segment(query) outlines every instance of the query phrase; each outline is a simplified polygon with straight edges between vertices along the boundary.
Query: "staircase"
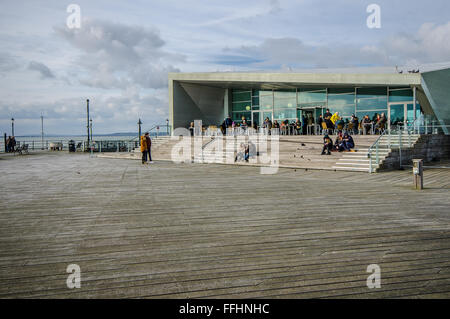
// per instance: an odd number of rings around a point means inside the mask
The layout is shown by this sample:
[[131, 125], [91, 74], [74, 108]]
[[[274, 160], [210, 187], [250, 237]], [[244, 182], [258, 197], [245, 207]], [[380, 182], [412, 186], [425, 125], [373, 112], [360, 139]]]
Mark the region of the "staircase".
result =
[[[240, 152], [240, 143], [248, 144], [250, 140], [255, 146], [258, 152], [261, 148], [261, 142], [257, 139], [250, 139], [247, 137], [243, 138], [227, 137], [217, 137], [210, 140], [205, 141], [202, 148], [202, 152], [199, 154], [194, 154], [194, 163], [207, 163], [230, 164], [235, 164], [235, 158], [238, 152]], [[270, 145], [270, 141], [268, 144]]]
[[409, 150], [414, 148], [420, 137], [420, 134], [410, 134], [407, 132], [400, 131], [393, 134], [384, 134], [370, 147], [366, 149], [359, 149], [358, 152], [349, 152], [343, 153], [343, 156], [336, 163], [333, 168], [337, 170], [371, 172], [377, 172], [382, 166], [387, 157], [391, 155], [393, 151]]

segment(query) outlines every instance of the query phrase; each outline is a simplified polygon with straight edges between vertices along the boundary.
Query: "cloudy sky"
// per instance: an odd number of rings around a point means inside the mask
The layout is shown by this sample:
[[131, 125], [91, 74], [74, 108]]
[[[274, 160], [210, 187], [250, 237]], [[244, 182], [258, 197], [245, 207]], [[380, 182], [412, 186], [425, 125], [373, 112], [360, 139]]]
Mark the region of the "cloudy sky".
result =
[[[167, 72], [251, 71], [269, 70], [276, 71], [316, 68], [356, 67], [405, 65], [413, 67], [428, 63], [450, 62], [450, 2], [446, 0], [375, 0], [371, 1], [349, 0], [126, 0], [47, 0], [0, 0], [0, 130], [9, 134], [11, 130], [11, 117], [15, 118], [16, 135], [40, 134], [40, 114], [45, 116], [45, 132], [55, 134], [85, 134], [85, 99], [90, 98], [95, 133], [136, 131], [138, 117], [142, 118], [145, 130], [156, 124], [164, 124], [168, 114]], [[372, 2], [381, 6], [381, 29], [368, 29], [366, 21], [369, 14], [365, 10]], [[68, 28], [66, 21], [69, 15], [66, 8], [73, 3], [81, 8], [81, 28]]]

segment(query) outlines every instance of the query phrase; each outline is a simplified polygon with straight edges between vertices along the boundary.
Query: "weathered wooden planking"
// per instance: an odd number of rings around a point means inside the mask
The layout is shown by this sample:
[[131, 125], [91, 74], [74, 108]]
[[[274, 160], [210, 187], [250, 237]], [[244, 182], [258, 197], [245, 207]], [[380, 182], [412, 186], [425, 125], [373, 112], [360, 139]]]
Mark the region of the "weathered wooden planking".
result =
[[[448, 184], [450, 173], [445, 170], [430, 170], [425, 172], [426, 190], [422, 193], [412, 190], [412, 174], [407, 171], [370, 174], [292, 170], [284, 169], [274, 176], [259, 175], [259, 168], [216, 165], [175, 165], [164, 161], [143, 167], [138, 162], [93, 158], [83, 155], [58, 154], [15, 158], [1, 161], [5, 170], [0, 191], [1, 210], [0, 217], [0, 298], [33, 297], [78, 298], [98, 297], [149, 298], [161, 297], [172, 298], [260, 297], [281, 298], [361, 297], [366, 298], [399, 297], [446, 297], [449, 291], [450, 231]], [[382, 290], [370, 290], [365, 286], [367, 265], [378, 262], [382, 269]], [[82, 271], [82, 289], [69, 290], [65, 285], [67, 276], [65, 269], [69, 263], [79, 263]], [[19, 175], [26, 182], [16, 183]]]

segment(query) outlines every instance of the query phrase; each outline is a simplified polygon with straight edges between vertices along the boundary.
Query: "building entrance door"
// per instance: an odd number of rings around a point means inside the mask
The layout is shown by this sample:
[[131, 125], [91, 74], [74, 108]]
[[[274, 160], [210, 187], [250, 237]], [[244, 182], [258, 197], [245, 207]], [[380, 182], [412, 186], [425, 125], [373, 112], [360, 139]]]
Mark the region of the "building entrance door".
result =
[[256, 124], [257, 127], [260, 127], [262, 122], [261, 121], [261, 112], [259, 111], [252, 111], [252, 120], [251, 118], [252, 124], [252, 128]]

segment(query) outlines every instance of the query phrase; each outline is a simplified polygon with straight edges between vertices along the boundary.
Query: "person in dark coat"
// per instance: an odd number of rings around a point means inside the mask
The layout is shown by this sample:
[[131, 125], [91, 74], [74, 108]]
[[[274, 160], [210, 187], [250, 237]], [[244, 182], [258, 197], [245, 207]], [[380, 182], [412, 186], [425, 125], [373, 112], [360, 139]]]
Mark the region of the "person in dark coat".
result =
[[151, 139], [148, 132], [145, 135], [147, 149], [147, 153], [149, 158], [149, 163], [153, 163], [151, 153], [151, 143], [152, 145]]
[[227, 128], [231, 128], [232, 126], [233, 121], [232, 121], [230, 116], [226, 116], [228, 117], [225, 119], [225, 127]]
[[326, 134], [323, 139], [324, 143], [323, 149], [321, 155], [325, 155], [325, 151], [327, 151], [327, 155], [331, 155], [331, 150], [333, 146], [333, 144], [332, 139], [328, 136], [330, 135]]
[[307, 117], [306, 119], [305, 115], [302, 115], [301, 119], [302, 125], [302, 135], [307, 135]]
[[345, 151], [351, 151], [355, 146], [354, 140], [353, 140], [352, 136], [347, 133], [344, 133], [343, 140], [343, 146]]
[[357, 116], [354, 115], [356, 114], [352, 114], [351, 121], [351, 122], [353, 126], [353, 134], [357, 134], [359, 130], [357, 129], [359, 129], [358, 125], [359, 127], [359, 120]]
[[13, 135], [10, 139], [9, 147], [9, 151], [12, 152], [14, 152], [15, 151], [16, 141], [14, 136]]
[[6, 152], [8, 153], [10, 152], [11, 136], [8, 136], [7, 140], [6, 138]]

